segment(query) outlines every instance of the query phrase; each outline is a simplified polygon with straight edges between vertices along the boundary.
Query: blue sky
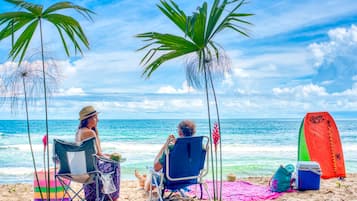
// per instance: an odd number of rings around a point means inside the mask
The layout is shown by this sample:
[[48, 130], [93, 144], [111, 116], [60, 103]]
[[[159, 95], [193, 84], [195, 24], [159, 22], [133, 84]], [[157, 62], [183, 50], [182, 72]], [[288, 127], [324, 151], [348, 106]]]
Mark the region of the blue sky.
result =
[[[222, 118], [303, 118], [306, 112], [319, 111], [328, 111], [338, 118], [357, 118], [357, 0], [251, 0], [239, 11], [256, 14], [247, 19], [255, 25], [249, 27], [251, 38], [246, 38], [230, 31], [223, 32], [215, 40], [223, 46], [231, 60], [232, 71], [222, 79], [215, 82]], [[134, 51], [145, 44], [133, 36], [139, 33], [154, 31], [165, 33], [181, 34], [171, 22], [163, 16], [156, 6], [159, 0], [134, 1], [130, 0], [115, 1], [107, 0], [96, 1], [92, 0], [72, 1], [77, 4], [91, 9], [97, 14], [93, 16], [94, 21], [90, 22], [74, 14], [83, 26], [91, 45], [90, 50], [86, 50], [82, 56], [66, 58], [58, 36], [51, 26], [45, 25], [45, 49], [55, 61], [57, 67], [60, 71], [58, 87], [49, 100], [49, 119], [77, 119], [79, 110], [86, 105], [94, 105], [101, 113], [99, 118], [108, 119], [167, 118], [205, 118], [207, 114], [203, 90], [190, 88], [185, 80], [185, 57], [164, 64], [147, 80], [141, 76], [142, 68], [139, 64], [145, 52]], [[0, 72], [4, 72], [12, 64], [7, 58], [10, 45], [10, 40], [0, 41]], [[9, 104], [5, 103], [0, 110], [0, 119], [24, 119], [23, 108], [12, 112]], [[176, 0], [177, 4], [189, 15], [204, 1], [198, 0]], [[31, 103], [30, 119], [44, 119], [43, 100]], [[0, 13], [15, 9], [5, 2], [0, 2]], [[38, 49], [39, 39], [37, 34], [31, 43], [31, 48]], [[31, 1], [47, 5], [57, 2], [50, 0]], [[34, 60], [29, 65], [38, 67], [38, 61]]]

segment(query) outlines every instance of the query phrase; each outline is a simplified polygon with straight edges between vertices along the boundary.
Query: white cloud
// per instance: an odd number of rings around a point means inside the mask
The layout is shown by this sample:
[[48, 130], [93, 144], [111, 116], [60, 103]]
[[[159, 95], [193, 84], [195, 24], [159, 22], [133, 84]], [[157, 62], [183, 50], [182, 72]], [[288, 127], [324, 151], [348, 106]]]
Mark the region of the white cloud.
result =
[[325, 89], [325, 88], [312, 84], [308, 84], [310, 85], [302, 85], [294, 87], [288, 88], [289, 87], [281, 88], [277, 87], [272, 89], [273, 94], [277, 96], [283, 95], [298, 97], [305, 97], [323, 96], [327, 96], [328, 94]]
[[252, 89], [236, 89], [236, 92], [240, 95], [249, 95], [247, 96], [252, 95], [259, 95], [260, 93], [259, 91]]
[[357, 26], [355, 25], [351, 25], [350, 29], [342, 28], [338, 28], [330, 30], [328, 33], [329, 36], [332, 41], [336, 41], [338, 43], [348, 45], [356, 45], [357, 41]]
[[105, 52], [89, 53], [84, 57], [79, 60], [74, 62], [74, 66], [77, 70], [78, 73], [86, 73], [86, 71], [92, 72], [101, 69], [104, 71], [115, 72], [117, 73], [139, 71], [138, 65], [140, 56], [135, 52], [131, 51], [114, 51], [112, 52]]
[[186, 109], [187, 112], [191, 111], [189, 110], [196, 111], [194, 110], [199, 110], [199, 108], [203, 108], [204, 104], [202, 100], [203, 99], [191, 98], [188, 98], [184, 99], [174, 99], [169, 101], [167, 106], [172, 109], [173, 107], [176, 110]]
[[351, 56], [351, 51], [355, 51], [357, 47], [357, 26], [351, 25], [350, 29], [344, 28], [339, 28], [333, 29], [328, 31], [328, 35], [330, 40], [329, 42], [313, 43], [308, 47], [313, 54], [315, 61], [314, 66], [320, 66], [324, 63], [330, 63], [335, 60], [337, 55], [342, 55], [346, 57]]
[[234, 84], [234, 82], [232, 78], [232, 74], [230, 73], [225, 72], [224, 74], [224, 78], [222, 82], [222, 84], [228, 86], [228, 87], [232, 87]]
[[308, 54], [305, 49], [297, 48], [291, 48], [280, 52], [268, 53], [264, 54], [256, 55], [252, 58], [233, 58], [234, 62], [233, 72], [236, 78], [252, 78], [257, 79], [257, 78], [280, 77], [290, 77], [303, 76], [307, 74], [311, 74], [313, 72], [309, 66], [306, 59]]
[[311, 44], [308, 48], [312, 53], [316, 73], [312, 79], [312, 83], [322, 85], [330, 92], [340, 92], [345, 90], [351, 88], [356, 79], [357, 71], [357, 59], [356, 55], [357, 49], [357, 25], [352, 25], [348, 28], [343, 27], [332, 29], [328, 31], [329, 40], [324, 42]]
[[160, 87], [157, 92], [157, 93], [162, 94], [179, 94], [195, 92], [195, 89], [192, 87], [188, 85], [187, 81], [184, 81], [182, 84], [182, 88], [177, 89], [172, 86], [168, 86]]
[[127, 108], [131, 109], [140, 110], [142, 109], [147, 110], [154, 111], [164, 106], [164, 102], [163, 101], [153, 100], [149, 100], [145, 99], [145, 100], [137, 102], [129, 102], [126, 104]]
[[345, 91], [332, 93], [333, 96], [350, 97], [356, 97], [357, 99], [357, 83], [354, 83], [351, 89], [346, 89]]
[[86, 94], [82, 88], [70, 88], [66, 90], [62, 89], [61, 89], [56, 93], [53, 95], [57, 96], [82, 96], [86, 95]]
[[173, 88], [175, 87], [169, 86], [163, 86], [165, 87], [160, 87], [160, 90], [159, 88], [158, 93], [171, 94], [177, 93], [177, 89]]

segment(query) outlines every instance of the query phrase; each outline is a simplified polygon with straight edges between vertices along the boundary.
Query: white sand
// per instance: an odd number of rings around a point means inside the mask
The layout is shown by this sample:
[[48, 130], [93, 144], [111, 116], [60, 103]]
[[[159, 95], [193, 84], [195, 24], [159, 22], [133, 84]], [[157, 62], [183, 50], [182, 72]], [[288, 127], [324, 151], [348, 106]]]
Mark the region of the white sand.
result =
[[[305, 200], [314, 201], [357, 201], [357, 174], [348, 174], [346, 179], [344, 181], [340, 182], [336, 179], [321, 180], [320, 190], [314, 191], [298, 191], [290, 193], [286, 193], [277, 199], [275, 201], [307, 201]], [[2, 184], [0, 187], [0, 201], [31, 201], [33, 198], [33, 186], [30, 184]], [[134, 181], [121, 181], [121, 188], [120, 197], [119, 201], [147, 201], [147, 194], [138, 186], [138, 182], [133, 180]], [[244, 179], [241, 179], [256, 184], [267, 185], [270, 178], [266, 177], [251, 177]]]

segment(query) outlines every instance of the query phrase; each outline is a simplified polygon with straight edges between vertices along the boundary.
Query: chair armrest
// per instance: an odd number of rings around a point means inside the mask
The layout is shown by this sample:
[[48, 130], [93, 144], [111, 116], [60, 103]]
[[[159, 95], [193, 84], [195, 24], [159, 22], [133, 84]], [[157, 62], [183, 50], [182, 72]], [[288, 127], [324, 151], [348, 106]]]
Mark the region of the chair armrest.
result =
[[119, 162], [106, 157], [97, 155], [98, 154], [94, 154], [94, 158], [95, 156], [98, 160], [111, 163], [117, 163]]
[[[163, 185], [164, 177], [164, 173], [161, 171], [157, 172], [159, 171], [155, 171], [153, 167], [147, 167], [148, 170], [151, 175], [150, 174], [151, 178], [151, 183], [156, 185], [157, 186], [161, 186]], [[159, 178], [159, 181], [156, 179]]]

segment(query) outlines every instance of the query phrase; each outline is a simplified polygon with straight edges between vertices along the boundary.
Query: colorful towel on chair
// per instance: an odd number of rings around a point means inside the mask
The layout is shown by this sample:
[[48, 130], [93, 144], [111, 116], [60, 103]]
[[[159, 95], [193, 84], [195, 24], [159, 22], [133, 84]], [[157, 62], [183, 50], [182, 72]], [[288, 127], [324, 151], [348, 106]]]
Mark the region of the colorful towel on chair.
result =
[[[282, 193], [272, 192], [270, 190], [268, 186], [257, 185], [249, 183], [250, 182], [241, 181], [229, 182], [225, 181], [223, 182], [222, 193], [222, 199], [225, 201], [259, 201], [275, 199], [282, 195]], [[200, 192], [199, 188], [192, 186], [190, 189], [190, 194], [199, 196]], [[207, 181], [208, 189], [211, 195], [212, 198], [213, 196], [213, 190], [212, 181]], [[203, 199], [208, 199], [207, 193], [203, 190]]]
[[[119, 163], [115, 163], [102, 161], [97, 160], [97, 165], [99, 170], [103, 173], [109, 173], [114, 172], [112, 179], [114, 184], [116, 188], [115, 192], [108, 194], [110, 195], [103, 194], [103, 185], [101, 180], [99, 180], [99, 198], [101, 198], [104, 196], [110, 196], [112, 200], [116, 200], [119, 196], [120, 188], [120, 165]], [[84, 185], [84, 187], [85, 197], [87, 201], [95, 201], [96, 197], [96, 184], [94, 183], [90, 183], [92, 184], [88, 184]], [[107, 199], [103, 199], [106, 200], [110, 200], [109, 198]]]

